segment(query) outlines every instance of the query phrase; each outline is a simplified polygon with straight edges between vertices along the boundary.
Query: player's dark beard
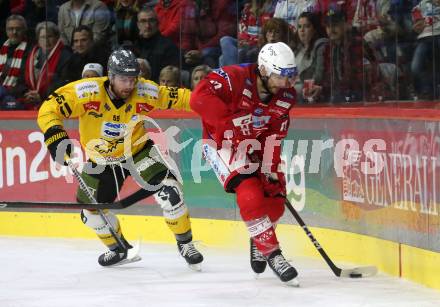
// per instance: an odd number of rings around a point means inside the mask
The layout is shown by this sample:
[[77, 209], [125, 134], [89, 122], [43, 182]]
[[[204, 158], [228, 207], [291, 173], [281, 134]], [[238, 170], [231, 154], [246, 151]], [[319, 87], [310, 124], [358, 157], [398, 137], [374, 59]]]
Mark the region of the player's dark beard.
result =
[[119, 98], [116, 94], [112, 88], [112, 82], [109, 80], [108, 80], [104, 83], [106, 91], [115, 107], [118, 109], [123, 105], [125, 104], [125, 99]]
[[265, 103], [266, 103], [270, 101], [273, 95], [268, 87], [268, 78], [267, 76], [263, 76], [261, 75], [259, 70], [257, 68], [257, 74], [260, 79], [261, 79], [264, 91], [263, 95], [263, 97], [258, 97]]

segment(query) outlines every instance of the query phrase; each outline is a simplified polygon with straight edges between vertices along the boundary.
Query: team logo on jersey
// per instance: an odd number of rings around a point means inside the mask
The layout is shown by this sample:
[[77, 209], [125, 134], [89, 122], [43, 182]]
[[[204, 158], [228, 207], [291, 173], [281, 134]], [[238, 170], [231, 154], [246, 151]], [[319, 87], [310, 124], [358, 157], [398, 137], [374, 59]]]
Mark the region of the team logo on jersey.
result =
[[291, 104], [287, 102], [279, 100], [277, 100], [275, 104], [278, 106], [282, 107], [287, 109], [290, 108]]
[[247, 115], [235, 118], [232, 120], [234, 125], [235, 126], [240, 128], [242, 134], [250, 136], [251, 135], [251, 131], [250, 126], [252, 122], [252, 116], [251, 114], [247, 114]]
[[149, 112], [154, 109], [154, 107], [146, 103], [137, 103], [136, 106], [136, 113], [147, 112]]
[[126, 131], [127, 125], [122, 123], [108, 122], [103, 122], [101, 133], [102, 136], [108, 138], [114, 138], [114, 139], [123, 137], [125, 135]]
[[90, 110], [98, 111], [100, 107], [100, 102], [98, 101], [90, 101], [90, 102], [83, 104], [83, 107], [86, 112]]
[[260, 129], [264, 127], [269, 121], [271, 117], [272, 116], [253, 116], [252, 119], [253, 124], [253, 128], [258, 129]]
[[263, 113], [263, 109], [259, 108], [257, 108], [256, 110], [255, 108], [254, 114], [257, 115], [261, 115]]
[[76, 94], [79, 99], [87, 97], [92, 94], [98, 94], [99, 92], [99, 86], [97, 82], [98, 81], [85, 81], [87, 82], [82, 82], [75, 85], [75, 88]]
[[104, 105], [105, 110], [110, 111], [111, 109], [111, 108], [106, 102]]
[[244, 89], [243, 91], [243, 95], [249, 98], [250, 100], [252, 97], [252, 92], [248, 89]]
[[158, 95], [159, 91], [157, 86], [149, 83], [143, 82], [139, 82], [137, 85], [137, 95], [140, 96], [151, 96], [155, 98], [158, 98]]
[[[101, 144], [96, 144], [93, 149], [100, 154], [109, 154], [114, 151], [115, 151], [119, 144], [122, 144], [124, 141], [124, 139], [122, 138], [111, 140], [106, 140], [101, 138], [99, 139], [100, 143]], [[97, 161], [98, 156], [94, 156], [94, 157]]]

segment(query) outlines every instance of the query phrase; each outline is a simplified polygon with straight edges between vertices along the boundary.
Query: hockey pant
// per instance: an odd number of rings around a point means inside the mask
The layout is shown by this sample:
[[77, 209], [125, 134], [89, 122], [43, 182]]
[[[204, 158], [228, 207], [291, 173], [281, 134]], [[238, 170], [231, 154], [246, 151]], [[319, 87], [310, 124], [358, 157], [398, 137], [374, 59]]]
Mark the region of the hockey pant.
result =
[[241, 159], [231, 159], [228, 150], [223, 149], [217, 150], [213, 144], [204, 143], [203, 148], [203, 154], [208, 163], [210, 164], [220, 182], [224, 187], [225, 191], [230, 192], [235, 192], [238, 205], [242, 219], [246, 224], [250, 234], [259, 250], [266, 256], [279, 248], [279, 244], [275, 232], [274, 226], [284, 212], [284, 197], [267, 197], [264, 192], [263, 184], [259, 175], [259, 168], [252, 169], [251, 160], [246, 156], [242, 156]]
[[[173, 233], [178, 241], [191, 241], [192, 237], [189, 213], [183, 198], [182, 186], [175, 178], [169, 170], [167, 165], [157, 147], [149, 140], [145, 147], [133, 157], [134, 167], [122, 167], [122, 164], [114, 164], [103, 166], [99, 166], [102, 170], [96, 174], [85, 167], [81, 175], [87, 185], [98, 203], [111, 203], [117, 198], [124, 182], [127, 177], [132, 175], [139, 185], [147, 189], [153, 189], [158, 191], [154, 195], [155, 200], [162, 208], [166, 224]], [[111, 234], [109, 229], [97, 211], [83, 209], [81, 213], [81, 218], [84, 224], [92, 228], [96, 233], [103, 243], [111, 249], [117, 247], [117, 243]], [[117, 216], [113, 213], [107, 210], [102, 210], [119, 236], [122, 235], [121, 225]], [[78, 201], [85, 203], [90, 201], [85, 193], [78, 187], [77, 196]], [[91, 167], [96, 169], [96, 164], [92, 163]], [[138, 172], [133, 175], [134, 171]]]

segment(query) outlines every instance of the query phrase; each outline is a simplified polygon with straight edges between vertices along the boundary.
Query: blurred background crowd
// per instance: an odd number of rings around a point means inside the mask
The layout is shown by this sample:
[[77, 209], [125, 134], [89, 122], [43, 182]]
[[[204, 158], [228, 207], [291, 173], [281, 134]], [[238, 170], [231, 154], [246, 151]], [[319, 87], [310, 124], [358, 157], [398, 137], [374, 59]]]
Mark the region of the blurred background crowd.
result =
[[0, 110], [36, 110], [53, 90], [65, 84], [79, 79], [106, 75], [106, 67], [108, 56], [112, 50], [123, 47], [132, 50], [137, 56], [141, 66], [141, 76], [162, 85], [192, 88], [210, 71], [228, 65], [255, 62], [260, 48], [268, 42], [284, 41], [294, 50], [299, 74], [295, 86], [298, 96], [298, 103], [306, 105], [325, 104], [341, 105], [346, 104], [394, 101], [430, 101], [440, 99], [440, 0], [214, 0], [68, 0], [0, 0]]

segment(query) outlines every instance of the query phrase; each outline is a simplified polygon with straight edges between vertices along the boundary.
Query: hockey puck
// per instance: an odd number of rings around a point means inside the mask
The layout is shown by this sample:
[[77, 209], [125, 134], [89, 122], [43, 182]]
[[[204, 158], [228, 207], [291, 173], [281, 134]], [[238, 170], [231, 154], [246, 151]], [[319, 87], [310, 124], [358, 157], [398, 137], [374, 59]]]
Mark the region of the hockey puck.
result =
[[361, 278], [362, 276], [362, 274], [360, 273], [350, 273], [350, 278]]

